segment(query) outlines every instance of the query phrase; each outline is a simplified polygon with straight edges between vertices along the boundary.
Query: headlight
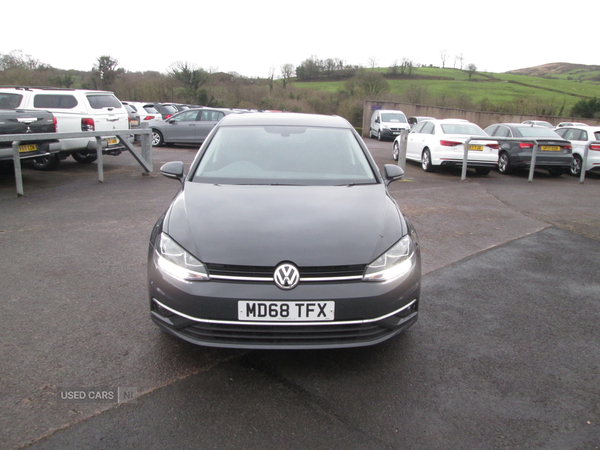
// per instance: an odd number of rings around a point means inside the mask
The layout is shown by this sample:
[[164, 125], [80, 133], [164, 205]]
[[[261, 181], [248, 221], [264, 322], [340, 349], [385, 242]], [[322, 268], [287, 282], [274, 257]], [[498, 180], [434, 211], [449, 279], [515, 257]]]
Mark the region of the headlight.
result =
[[200, 281], [209, 279], [208, 273], [203, 263], [186, 251], [174, 241], [171, 237], [162, 232], [155, 248], [158, 256], [157, 264], [163, 271], [176, 278], [187, 281]]
[[411, 270], [414, 264], [414, 260], [413, 256], [416, 248], [416, 244], [411, 232], [399, 240], [396, 244], [366, 267], [365, 273], [363, 277], [363, 281], [371, 281], [384, 282], [391, 281], [398, 278]]

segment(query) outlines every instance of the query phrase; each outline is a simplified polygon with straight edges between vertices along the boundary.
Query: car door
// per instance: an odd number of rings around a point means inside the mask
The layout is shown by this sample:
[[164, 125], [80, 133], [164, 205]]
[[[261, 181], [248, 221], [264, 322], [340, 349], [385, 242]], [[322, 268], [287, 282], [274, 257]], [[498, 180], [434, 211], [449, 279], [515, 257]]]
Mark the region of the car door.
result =
[[198, 116], [198, 120], [196, 128], [196, 137], [195, 135], [196, 142], [200, 143], [204, 141], [214, 126], [223, 118], [225, 114], [221, 111], [207, 109], [203, 109]]
[[406, 155], [408, 159], [415, 160], [419, 161], [421, 157], [422, 143], [423, 135], [422, 137], [421, 131], [423, 127], [427, 122], [420, 122], [415, 125], [410, 132], [407, 137], [407, 151]]
[[197, 119], [199, 112], [198, 110], [188, 110], [174, 116], [167, 120], [161, 131], [165, 130], [163, 134], [165, 141], [169, 142], [190, 143], [197, 142], [196, 137], [196, 130], [199, 125], [199, 123]]
[[436, 138], [435, 133], [436, 125], [431, 122], [425, 121], [421, 130], [420, 134], [420, 138], [415, 141], [417, 141], [415, 147], [416, 154], [415, 156], [419, 161], [426, 146], [428, 149], [429, 147], [431, 155], [434, 150], [434, 148], [438, 146], [439, 140], [436, 142], [437, 136]]
[[585, 149], [585, 146], [588, 140], [588, 133], [584, 130], [577, 129], [573, 128], [563, 128], [556, 131], [560, 136], [567, 140], [571, 142], [572, 147], [572, 151], [574, 154], [576, 153], [583, 157]]

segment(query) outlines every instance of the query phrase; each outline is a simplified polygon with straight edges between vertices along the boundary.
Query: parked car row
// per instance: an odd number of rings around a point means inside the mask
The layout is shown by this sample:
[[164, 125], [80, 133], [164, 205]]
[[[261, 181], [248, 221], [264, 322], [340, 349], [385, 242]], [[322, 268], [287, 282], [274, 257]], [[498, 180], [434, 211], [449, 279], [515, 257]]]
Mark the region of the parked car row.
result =
[[[585, 148], [589, 148], [586, 170], [600, 170], [600, 144], [592, 144], [600, 139], [600, 127], [589, 126], [583, 123], [563, 122], [555, 128], [549, 122], [533, 121], [526, 121], [522, 123], [499, 123], [491, 125], [483, 130], [478, 125], [462, 119], [436, 119], [428, 117], [415, 118], [406, 121], [414, 123], [407, 137], [406, 150], [406, 159], [421, 162], [423, 170], [430, 172], [438, 167], [451, 166], [462, 166], [464, 155], [464, 146], [468, 139], [467, 166], [474, 168], [478, 174], [488, 174], [492, 168], [497, 168], [500, 173], [507, 174], [517, 170], [530, 168], [534, 146], [537, 141], [536, 168], [545, 169], [552, 175], [559, 176], [567, 172], [574, 176], [579, 176], [582, 170]], [[401, 136], [399, 131], [392, 146], [392, 157], [398, 160]], [[374, 119], [390, 113], [388, 111], [376, 111], [373, 115]], [[379, 132], [376, 137], [381, 139]]]
[[[116, 136], [111, 134], [112, 130], [118, 130], [129, 129], [128, 113], [119, 100], [112, 92], [80, 89], [25, 87], [0, 87], [0, 103], [3, 109], [12, 110], [49, 111], [56, 120], [56, 132], [106, 131], [107, 135], [102, 138], [103, 154], [120, 154], [125, 148], [125, 144]], [[71, 156], [80, 163], [92, 163], [96, 158], [96, 137], [78, 137], [76, 138], [60, 139], [60, 150], [45, 156], [32, 159], [34, 168], [42, 170], [50, 170], [56, 168], [61, 160]]]

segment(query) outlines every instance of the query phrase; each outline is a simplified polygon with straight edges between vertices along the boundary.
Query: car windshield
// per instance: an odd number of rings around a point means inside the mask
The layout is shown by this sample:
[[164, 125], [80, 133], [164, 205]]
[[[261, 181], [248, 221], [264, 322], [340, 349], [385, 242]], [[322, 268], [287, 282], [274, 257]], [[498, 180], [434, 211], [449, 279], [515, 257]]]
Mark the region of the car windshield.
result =
[[390, 122], [407, 123], [407, 120], [405, 115], [401, 113], [382, 113], [381, 115], [382, 119], [382, 122]]
[[487, 134], [480, 128], [476, 125], [468, 123], [451, 123], [449, 124], [441, 124], [441, 128], [444, 134], [474, 135], [477, 136], [487, 136]]
[[519, 127], [518, 130], [523, 137], [542, 137], [557, 138], [561, 138], [556, 132], [548, 128], [544, 127]]
[[261, 184], [284, 185], [340, 185], [377, 183], [376, 177], [362, 148], [350, 129], [294, 126], [236, 126], [234, 127], [221, 127], [208, 145], [192, 178], [194, 182], [217, 184], [246, 184], [257, 185]]

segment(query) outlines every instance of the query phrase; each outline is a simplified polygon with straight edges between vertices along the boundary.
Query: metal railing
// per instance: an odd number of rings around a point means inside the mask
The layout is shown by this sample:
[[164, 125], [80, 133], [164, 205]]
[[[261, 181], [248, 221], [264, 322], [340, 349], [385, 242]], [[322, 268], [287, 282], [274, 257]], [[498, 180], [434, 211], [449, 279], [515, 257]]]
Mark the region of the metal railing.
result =
[[[0, 135], [0, 142], [12, 142], [13, 156], [17, 196], [23, 196], [24, 194], [22, 175], [21, 160], [19, 152], [19, 145], [24, 142], [60, 139], [94, 137], [96, 138], [96, 147], [98, 174], [98, 182], [104, 182], [103, 152], [103, 140], [102, 136], [115, 136], [126, 148], [132, 155], [137, 162], [142, 166], [144, 175], [148, 174], [153, 171], [152, 154], [152, 147], [150, 141], [150, 137], [151, 131], [145, 122], [140, 129], [136, 129], [100, 131], [47, 133]], [[141, 155], [136, 151], [129, 141], [131, 135], [141, 135]]]
[[[483, 136], [470, 136], [464, 143], [464, 150], [462, 166], [461, 181], [465, 181], [468, 165], [468, 149], [471, 141], [481, 141], [504, 142], [508, 141], [529, 142], [534, 143], [529, 171], [528, 181], [530, 184], [533, 180], [539, 148], [539, 142], [535, 139], [511, 138], [485, 137]], [[407, 144], [407, 140], [409, 132], [408, 130], [402, 130], [400, 141], [398, 159], [398, 165], [405, 170]], [[591, 145], [600, 145], [600, 141], [593, 141], [586, 145], [584, 152], [580, 177], [580, 183], [584, 182], [589, 152]]]

